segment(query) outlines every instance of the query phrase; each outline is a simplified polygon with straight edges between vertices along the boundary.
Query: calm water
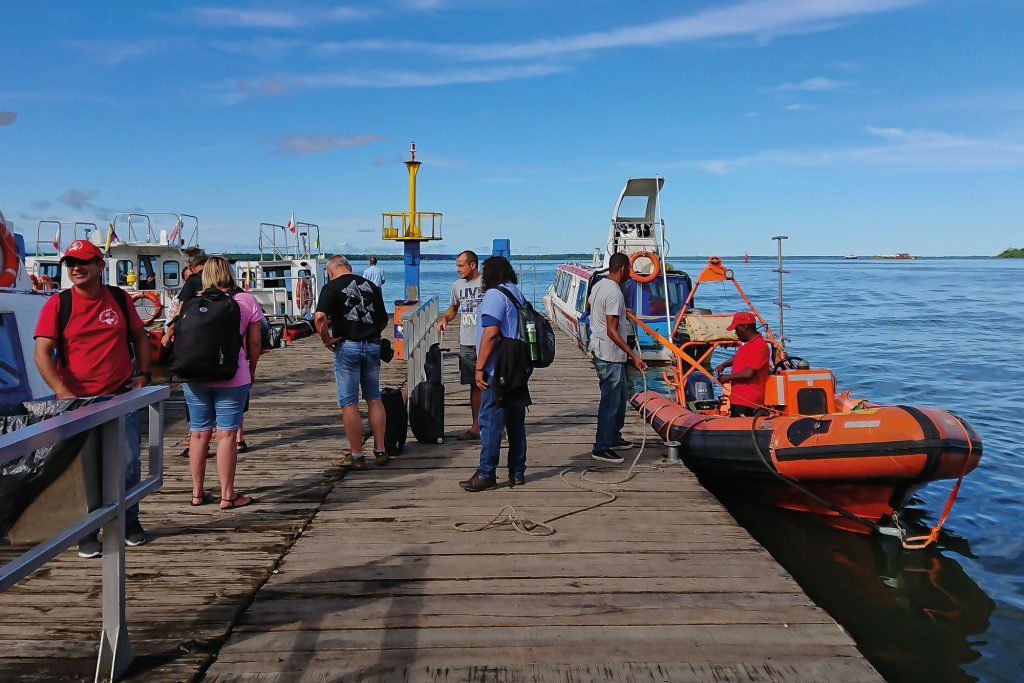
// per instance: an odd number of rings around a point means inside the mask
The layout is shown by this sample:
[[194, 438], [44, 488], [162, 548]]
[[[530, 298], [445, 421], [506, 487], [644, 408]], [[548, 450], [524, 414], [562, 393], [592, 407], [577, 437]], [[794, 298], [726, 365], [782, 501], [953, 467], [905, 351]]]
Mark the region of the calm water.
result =
[[[925, 259], [903, 262], [895, 261], [795, 258], [787, 261], [785, 330], [790, 353], [835, 371], [841, 387], [878, 402], [927, 405], [947, 408], [969, 420], [982, 435], [986, 451], [978, 469], [967, 477], [937, 549], [905, 552], [892, 540], [837, 532], [802, 515], [752, 505], [730, 491], [716, 491], [739, 521], [771, 552], [813, 598], [850, 632], [862, 651], [889, 681], [1024, 681], [1024, 445], [1024, 365], [1019, 358], [1024, 329], [1024, 261], [984, 259]], [[776, 325], [777, 309], [769, 303], [777, 296], [773, 260], [726, 261], [766, 319]], [[937, 482], [920, 491], [908, 508], [907, 519], [923, 526], [934, 524], [948, 494], [951, 482]], [[455, 265], [428, 261], [422, 271], [423, 296], [441, 295], [441, 308], [446, 307]], [[713, 284], [700, 288], [698, 305], [720, 312], [738, 310], [741, 304], [731, 285]], [[525, 293], [532, 296], [535, 264], [538, 301], [553, 277], [555, 262], [526, 262]], [[400, 262], [386, 262], [385, 299], [399, 299], [403, 288]], [[672, 260], [696, 279], [705, 260]]]

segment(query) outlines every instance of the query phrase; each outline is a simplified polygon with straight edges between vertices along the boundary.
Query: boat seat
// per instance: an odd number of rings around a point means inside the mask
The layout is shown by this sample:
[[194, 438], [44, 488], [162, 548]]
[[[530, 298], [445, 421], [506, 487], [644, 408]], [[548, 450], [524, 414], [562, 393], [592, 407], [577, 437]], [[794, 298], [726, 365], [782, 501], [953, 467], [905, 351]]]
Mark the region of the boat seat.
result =
[[687, 333], [691, 342], [738, 341], [735, 331], [730, 331], [726, 329], [732, 321], [733, 314], [688, 314], [684, 319]]

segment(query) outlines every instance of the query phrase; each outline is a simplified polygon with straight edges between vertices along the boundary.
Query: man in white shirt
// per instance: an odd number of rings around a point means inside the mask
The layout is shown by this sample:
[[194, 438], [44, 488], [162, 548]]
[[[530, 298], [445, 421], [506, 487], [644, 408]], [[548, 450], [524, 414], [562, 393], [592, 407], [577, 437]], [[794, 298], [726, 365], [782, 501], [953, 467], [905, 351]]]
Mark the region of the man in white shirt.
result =
[[377, 259], [371, 256], [369, 259], [369, 267], [363, 271], [363, 277], [370, 281], [378, 287], [382, 287], [385, 282], [385, 273], [382, 267], [377, 265]]
[[646, 365], [639, 354], [629, 347], [627, 341], [630, 330], [621, 286], [629, 276], [630, 266], [628, 256], [616, 252], [609, 260], [609, 275], [593, 287], [588, 300], [589, 304], [591, 332], [589, 346], [599, 381], [601, 396], [598, 410], [596, 439], [592, 451], [592, 458], [603, 462], [622, 463], [623, 459], [614, 450], [631, 448], [633, 444], [622, 437], [628, 393], [626, 363], [630, 360], [639, 371], [646, 371]]
[[483, 297], [482, 278], [478, 266], [478, 257], [475, 252], [468, 250], [457, 255], [456, 265], [460, 278], [452, 286], [450, 305], [437, 325], [437, 332], [443, 332], [449, 324], [461, 311], [459, 363], [461, 384], [469, 385], [472, 417], [472, 425], [469, 430], [459, 436], [459, 440], [475, 440], [480, 438], [479, 429], [479, 414], [481, 402], [481, 392], [475, 381], [477, 320], [477, 309]]

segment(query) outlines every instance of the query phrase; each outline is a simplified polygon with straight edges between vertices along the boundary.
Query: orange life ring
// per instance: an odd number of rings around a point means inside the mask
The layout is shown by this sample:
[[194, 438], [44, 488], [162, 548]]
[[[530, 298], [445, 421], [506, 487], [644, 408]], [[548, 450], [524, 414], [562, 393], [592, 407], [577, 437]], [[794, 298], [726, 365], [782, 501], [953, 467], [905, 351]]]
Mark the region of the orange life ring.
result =
[[0, 213], [0, 256], [2, 256], [2, 271], [0, 271], [0, 287], [12, 287], [16, 282], [18, 273], [20, 266], [20, 261], [18, 252], [15, 244], [13, 232], [8, 228]]
[[37, 279], [39, 284], [39, 289], [43, 291], [51, 291], [57, 288], [52, 279], [46, 274], [40, 274]]
[[[635, 281], [641, 283], [647, 283], [653, 281], [660, 273], [660, 261], [655, 253], [647, 251], [640, 251], [632, 254], [630, 258], [630, 277]], [[651, 261], [652, 265], [651, 273], [645, 275], [639, 275], [634, 269], [634, 263], [639, 257], [644, 257]]]
[[[159, 293], [153, 290], [133, 293], [132, 298], [133, 303], [144, 299], [152, 303], [153, 309], [152, 314], [146, 317], [140, 314], [143, 324], [148, 325], [155, 321], [162, 312], [163, 308]], [[136, 302], [136, 310], [139, 308]], [[143, 304], [145, 310], [146, 304]]]
[[312, 283], [309, 276], [303, 276], [296, 281], [295, 294], [295, 305], [300, 315], [309, 311], [313, 307], [312, 287]]

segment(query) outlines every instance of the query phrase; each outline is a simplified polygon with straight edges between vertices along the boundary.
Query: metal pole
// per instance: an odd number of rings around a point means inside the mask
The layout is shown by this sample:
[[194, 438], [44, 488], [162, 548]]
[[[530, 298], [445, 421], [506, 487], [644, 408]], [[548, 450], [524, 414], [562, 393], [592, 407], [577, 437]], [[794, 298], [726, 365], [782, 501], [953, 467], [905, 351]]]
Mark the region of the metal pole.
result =
[[788, 239], [788, 236], [781, 235], [771, 238], [777, 242], [777, 268], [772, 271], [778, 273], [778, 299], [773, 302], [779, 307], [779, 342], [784, 348], [786, 340], [784, 333], [784, 309], [790, 306], [784, 302], [783, 293], [783, 275], [790, 272], [783, 268], [783, 263], [782, 240]]
[[102, 609], [103, 621], [95, 681], [116, 681], [124, 674], [132, 663], [133, 657], [125, 620], [125, 465], [123, 452], [125, 435], [125, 415], [101, 425], [102, 504], [106, 506], [115, 505], [118, 514], [103, 526], [102, 591]]

